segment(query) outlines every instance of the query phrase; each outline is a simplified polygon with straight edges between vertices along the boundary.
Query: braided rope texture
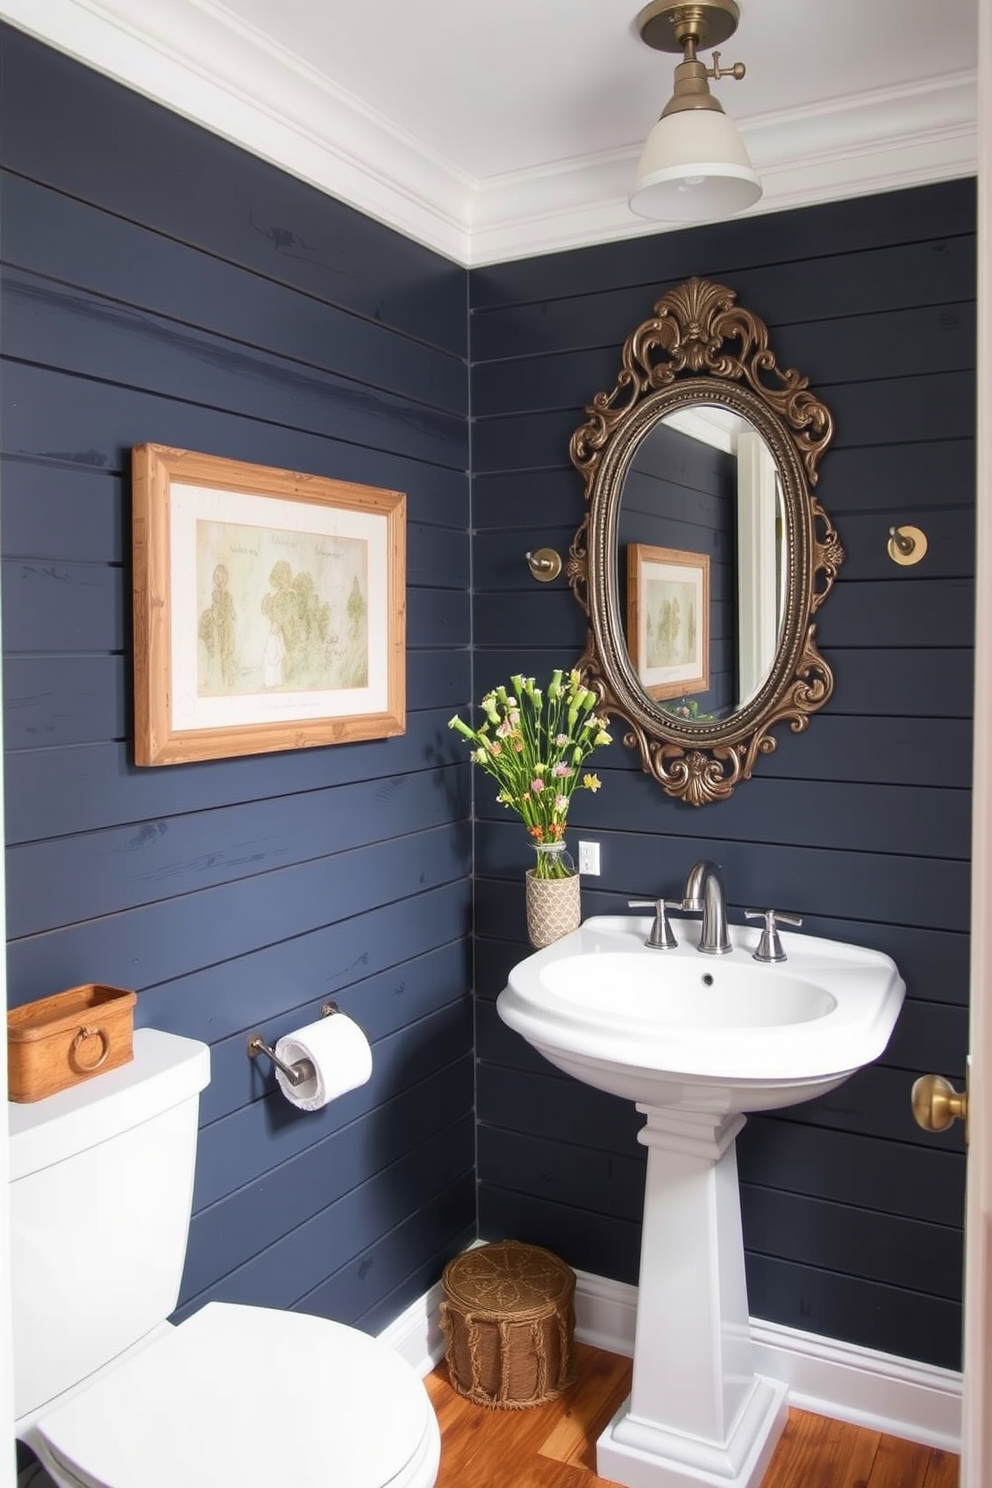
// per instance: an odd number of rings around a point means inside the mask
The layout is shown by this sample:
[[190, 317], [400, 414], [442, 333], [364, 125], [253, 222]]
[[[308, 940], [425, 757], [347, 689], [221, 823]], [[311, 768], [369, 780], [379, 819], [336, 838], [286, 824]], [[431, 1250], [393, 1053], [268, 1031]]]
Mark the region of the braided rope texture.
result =
[[499, 1409], [522, 1409], [539, 1405], [560, 1395], [574, 1379], [573, 1351], [575, 1274], [562, 1260], [544, 1248], [509, 1240], [478, 1247], [460, 1255], [447, 1264], [442, 1279], [444, 1295], [439, 1315], [446, 1344], [445, 1356], [453, 1389], [478, 1405]]

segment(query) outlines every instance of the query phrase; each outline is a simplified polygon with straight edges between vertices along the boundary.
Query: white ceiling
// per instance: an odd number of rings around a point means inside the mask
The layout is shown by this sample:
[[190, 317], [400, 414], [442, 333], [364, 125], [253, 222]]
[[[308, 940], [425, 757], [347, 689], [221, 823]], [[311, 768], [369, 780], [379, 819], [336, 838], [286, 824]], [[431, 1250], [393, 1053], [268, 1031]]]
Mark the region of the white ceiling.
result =
[[[675, 58], [646, 48], [635, 30], [636, 0], [290, 0], [0, 0], [0, 16], [463, 264], [479, 264], [665, 229], [633, 216], [625, 199], [641, 144], [670, 93]], [[747, 77], [712, 85], [738, 124], [766, 188], [758, 212], [970, 174], [976, 170], [976, 0], [741, 0], [741, 28], [722, 49], [723, 65], [743, 59]]]

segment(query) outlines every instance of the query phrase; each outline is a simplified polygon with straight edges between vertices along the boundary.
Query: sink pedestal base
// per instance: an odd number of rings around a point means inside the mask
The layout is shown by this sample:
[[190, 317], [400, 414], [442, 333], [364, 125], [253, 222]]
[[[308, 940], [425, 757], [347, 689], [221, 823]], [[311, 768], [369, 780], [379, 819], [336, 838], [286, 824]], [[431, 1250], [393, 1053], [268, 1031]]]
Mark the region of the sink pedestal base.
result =
[[597, 1443], [597, 1474], [629, 1488], [758, 1488], [787, 1417], [786, 1386], [755, 1375], [752, 1360], [734, 1139], [744, 1124], [744, 1116], [637, 1106], [648, 1119], [638, 1138], [649, 1147], [631, 1395]]

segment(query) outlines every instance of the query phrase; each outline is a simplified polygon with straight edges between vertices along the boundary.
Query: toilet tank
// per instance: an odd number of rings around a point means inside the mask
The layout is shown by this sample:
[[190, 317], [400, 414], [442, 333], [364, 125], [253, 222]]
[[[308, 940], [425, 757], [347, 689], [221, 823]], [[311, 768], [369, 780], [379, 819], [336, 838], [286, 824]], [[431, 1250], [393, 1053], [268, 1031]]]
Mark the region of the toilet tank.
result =
[[169, 1316], [178, 1299], [188, 1237], [195, 1161], [199, 1093], [209, 1081], [209, 1048], [203, 1043], [150, 1029], [135, 1030], [133, 1059], [128, 1065], [31, 1104], [9, 1104], [11, 1265], [16, 1419], [32, 1412], [113, 1359]]

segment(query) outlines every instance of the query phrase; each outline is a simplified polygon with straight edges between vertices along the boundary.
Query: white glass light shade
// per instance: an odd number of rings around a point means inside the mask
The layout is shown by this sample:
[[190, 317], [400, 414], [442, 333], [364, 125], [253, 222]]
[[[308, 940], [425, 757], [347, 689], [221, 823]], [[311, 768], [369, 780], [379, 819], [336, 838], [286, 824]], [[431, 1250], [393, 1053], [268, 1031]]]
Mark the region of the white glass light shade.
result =
[[759, 199], [763, 189], [735, 126], [723, 112], [710, 109], [688, 109], [661, 118], [649, 134], [641, 155], [629, 203], [636, 214], [661, 221], [703, 221], [727, 217], [744, 210]]

